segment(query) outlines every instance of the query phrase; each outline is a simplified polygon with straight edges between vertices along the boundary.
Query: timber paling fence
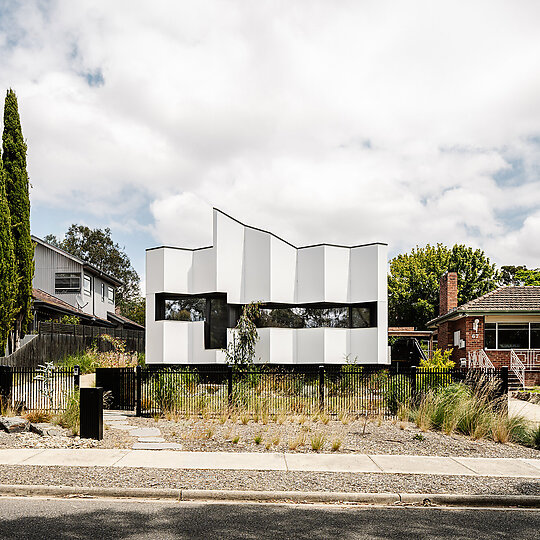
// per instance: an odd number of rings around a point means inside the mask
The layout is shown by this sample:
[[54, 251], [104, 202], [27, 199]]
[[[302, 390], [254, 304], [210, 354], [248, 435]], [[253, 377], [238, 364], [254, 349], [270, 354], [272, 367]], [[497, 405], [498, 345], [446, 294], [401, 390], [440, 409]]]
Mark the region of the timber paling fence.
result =
[[166, 413], [190, 415], [206, 414], [216, 415], [233, 408], [253, 414], [303, 413], [310, 414], [321, 411], [334, 415], [344, 412], [356, 415], [395, 416], [401, 404], [412, 406], [428, 391], [440, 389], [452, 383], [461, 382], [471, 385], [490, 383], [494, 400], [508, 392], [508, 368], [498, 370], [427, 370], [414, 368], [397, 371], [391, 368], [348, 366], [295, 367], [253, 366], [242, 368], [228, 366], [210, 369], [179, 367], [140, 367], [134, 368], [97, 368], [95, 384], [110, 392], [110, 409], [135, 410], [138, 416], [152, 416]]
[[56, 362], [68, 356], [83, 352], [89, 348], [94, 347], [101, 352], [107, 352], [113, 349], [113, 345], [100, 337], [106, 335], [125, 341], [125, 351], [144, 353], [145, 347], [145, 331], [131, 330], [83, 325], [78, 325], [49, 322], [40, 322], [38, 326], [38, 332], [35, 338], [7, 357], [0, 357], [0, 364], [21, 367], [35, 368], [39, 365], [49, 361]]
[[44, 410], [52, 412], [60, 412], [66, 409], [69, 398], [79, 386], [79, 368], [69, 369], [55, 369], [51, 371], [48, 377], [44, 377], [43, 372], [34, 368], [22, 367], [0, 366], [0, 404], [4, 407], [8, 407], [18, 412]]

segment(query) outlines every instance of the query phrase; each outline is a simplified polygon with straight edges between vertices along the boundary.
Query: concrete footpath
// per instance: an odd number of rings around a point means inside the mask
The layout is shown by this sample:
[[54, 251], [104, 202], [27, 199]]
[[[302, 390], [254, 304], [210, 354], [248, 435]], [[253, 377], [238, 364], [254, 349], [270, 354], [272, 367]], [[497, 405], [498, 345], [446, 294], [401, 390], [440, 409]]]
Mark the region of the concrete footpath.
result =
[[73, 467], [117, 467], [226, 470], [283, 471], [338, 472], [441, 475], [463, 476], [540, 478], [540, 459], [490, 458], [445, 457], [431, 456], [344, 454], [241, 453], [223, 452], [190, 452], [162, 450], [98, 449], [0, 449], [0, 465], [64, 466]]

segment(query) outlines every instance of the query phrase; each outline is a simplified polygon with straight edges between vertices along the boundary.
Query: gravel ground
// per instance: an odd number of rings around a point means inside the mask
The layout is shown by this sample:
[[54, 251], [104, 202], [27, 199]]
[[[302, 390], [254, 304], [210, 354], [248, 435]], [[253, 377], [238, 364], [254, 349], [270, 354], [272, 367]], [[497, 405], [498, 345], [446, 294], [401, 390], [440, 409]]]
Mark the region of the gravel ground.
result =
[[[540, 451], [511, 443], [503, 444], [488, 440], [474, 440], [469, 437], [457, 434], [449, 435], [436, 431], [422, 432], [413, 424], [407, 422], [379, 421], [368, 422], [364, 428], [364, 421], [344, 419], [345, 423], [338, 420], [329, 420], [327, 424], [298, 416], [291, 421], [262, 423], [250, 421], [244, 425], [241, 419], [180, 419], [176, 421], [164, 419], [130, 418], [128, 423], [140, 426], [158, 427], [166, 441], [180, 443], [184, 450], [204, 451], [297, 452], [313, 452], [311, 444], [314, 437], [320, 435], [324, 437], [322, 452], [331, 453], [333, 441], [342, 441], [338, 452], [347, 453], [431, 455], [462, 457], [491, 457], [540, 458]], [[255, 437], [261, 437], [260, 443], [256, 444]], [[304, 440], [303, 444], [295, 445], [299, 440]], [[234, 444], [235, 437], [239, 437], [238, 442]]]
[[[502, 444], [487, 439], [477, 440], [459, 434], [447, 435], [436, 431], [422, 432], [412, 423], [396, 421], [370, 421], [365, 426], [363, 421], [346, 418], [321, 421], [303, 416], [294, 417], [290, 420], [282, 418], [277, 421], [257, 422], [238, 417], [216, 419], [186, 418], [168, 419], [139, 418], [131, 415], [127, 422], [135, 427], [158, 427], [166, 441], [181, 444], [182, 450], [193, 451], [266, 452], [292, 452], [313, 453], [312, 440], [318, 436], [323, 438], [322, 452], [331, 453], [333, 443], [341, 443], [337, 452], [346, 453], [428, 455], [468, 457], [540, 458], [540, 451], [512, 443]], [[38, 435], [31, 433], [9, 434], [0, 431], [0, 448], [131, 448], [136, 441], [127, 431], [105, 426], [103, 441], [96, 441], [67, 436], [69, 431], [64, 430], [62, 436], [52, 437]]]
[[130, 468], [31, 466], [0, 466], [0, 484], [55, 485], [86, 487], [135, 487], [193, 489], [281, 490], [300, 491], [393, 492], [489, 494], [509, 495], [514, 494], [540, 495], [540, 479], [510, 478], [482, 478], [463, 476], [415, 475], [371, 473], [322, 473], [300, 472], [261, 471], [186, 470]]

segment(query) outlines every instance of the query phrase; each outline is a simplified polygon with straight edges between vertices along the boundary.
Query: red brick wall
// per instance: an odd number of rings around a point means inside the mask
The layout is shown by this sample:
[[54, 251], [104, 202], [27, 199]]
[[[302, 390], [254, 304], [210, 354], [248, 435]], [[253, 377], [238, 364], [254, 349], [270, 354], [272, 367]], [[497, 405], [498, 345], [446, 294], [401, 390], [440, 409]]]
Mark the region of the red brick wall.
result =
[[[460, 358], [467, 358], [469, 351], [474, 351], [484, 347], [484, 317], [464, 317], [459, 319], [442, 323], [439, 327], [438, 334], [438, 348], [445, 350], [452, 347], [452, 354], [451, 359], [459, 366]], [[453, 343], [455, 331], [460, 331], [460, 339], [465, 340], [465, 348], [454, 347]], [[478, 331], [474, 332], [473, 328], [475, 319], [479, 320]]]
[[458, 306], [458, 296], [457, 273], [453, 272], [448, 272], [443, 275], [440, 281], [439, 304], [439, 315], [443, 315]]

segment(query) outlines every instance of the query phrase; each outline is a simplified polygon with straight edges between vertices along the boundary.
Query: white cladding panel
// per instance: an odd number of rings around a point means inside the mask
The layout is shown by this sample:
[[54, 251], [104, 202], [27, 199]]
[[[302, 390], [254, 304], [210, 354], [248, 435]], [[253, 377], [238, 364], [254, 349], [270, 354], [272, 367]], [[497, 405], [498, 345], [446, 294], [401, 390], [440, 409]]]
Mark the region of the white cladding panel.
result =
[[[375, 328], [360, 328], [349, 330], [350, 334], [349, 340], [350, 344], [349, 355], [349, 362], [353, 362], [359, 364], [387, 363], [388, 362], [379, 360], [387, 354], [387, 346], [385, 342], [382, 352], [378, 349], [379, 342], [378, 335], [381, 329]], [[387, 343], [387, 333], [385, 339]]]
[[217, 291], [227, 292], [229, 303], [242, 303], [243, 263], [244, 241], [244, 231], [245, 227], [241, 224], [222, 214], [214, 211], [214, 246], [216, 250], [216, 265], [217, 287]]
[[271, 285], [269, 301], [277, 303], [293, 303], [296, 301], [295, 294], [297, 278], [297, 249], [275, 237], [270, 237], [271, 243], [271, 274], [270, 272]]
[[350, 251], [348, 248], [329, 246], [325, 246], [324, 276], [325, 296], [324, 298], [326, 302], [344, 303], [348, 303], [350, 276], [349, 270], [350, 264]]
[[[147, 294], [164, 291], [164, 267], [165, 249], [162, 248], [158, 249], [154, 249], [146, 251], [146, 290]], [[149, 321], [146, 321], [147, 329]]]
[[301, 364], [324, 364], [325, 355], [324, 340], [324, 328], [312, 328], [308, 329], [299, 329], [295, 330], [296, 336], [296, 351], [297, 349], [296, 363]]
[[163, 287], [162, 291], [169, 292], [189, 293], [191, 288], [190, 283], [191, 268], [193, 263], [193, 253], [191, 250], [173, 249], [166, 249], [164, 252], [164, 274]]
[[297, 303], [308, 303], [324, 301], [325, 292], [324, 289], [324, 276], [325, 246], [316, 246], [298, 250], [297, 261]]
[[324, 328], [324, 364], [344, 364], [347, 360], [347, 356], [349, 353], [349, 340], [350, 330], [341, 328]]
[[350, 274], [351, 278], [350, 285], [350, 303], [375, 301], [379, 299], [379, 284], [380, 278], [386, 280], [386, 269], [384, 266], [384, 276], [380, 275], [381, 269], [379, 265], [379, 247], [386, 247], [377, 245], [370, 245], [350, 249]]
[[191, 283], [190, 294], [204, 293], [216, 291], [216, 271], [215, 248], [212, 247], [193, 251], [193, 264], [191, 269], [189, 282]]
[[267, 301], [270, 297], [270, 272], [271, 268], [270, 259], [271, 255], [270, 238], [268, 234], [261, 231], [250, 229], [245, 229], [244, 244], [243, 286], [242, 295], [242, 303], [248, 303], [256, 301]]

